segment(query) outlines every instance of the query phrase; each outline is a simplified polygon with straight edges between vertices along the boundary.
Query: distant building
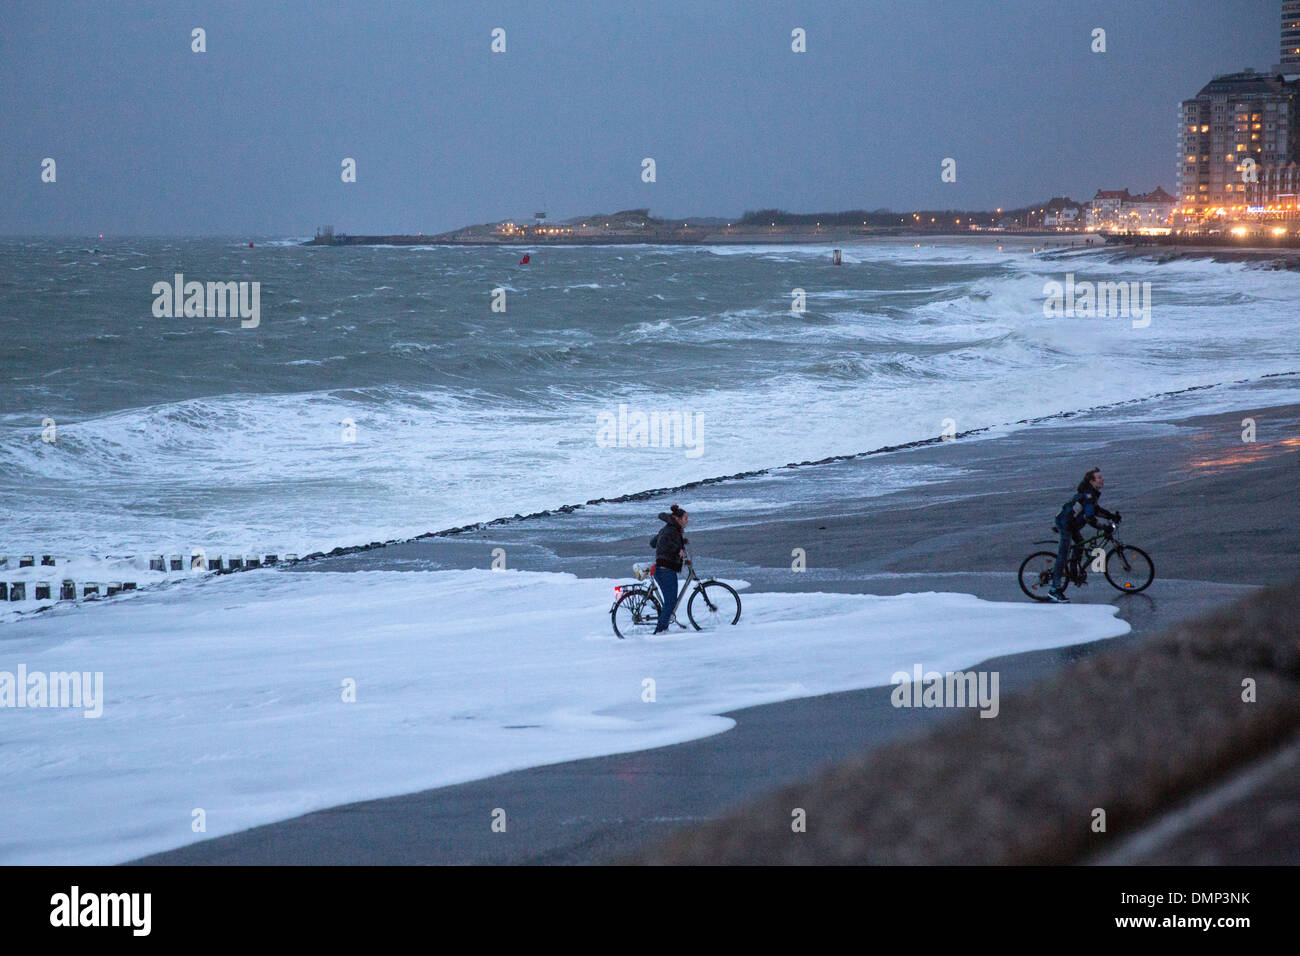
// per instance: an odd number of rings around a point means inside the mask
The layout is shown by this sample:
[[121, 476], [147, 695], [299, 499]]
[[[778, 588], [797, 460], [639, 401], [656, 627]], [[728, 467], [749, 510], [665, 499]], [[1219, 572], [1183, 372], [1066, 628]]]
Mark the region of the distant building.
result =
[[1300, 75], [1300, 0], [1285, 0], [1282, 4], [1281, 25], [1280, 63], [1276, 72], [1288, 78]]
[[1120, 220], [1120, 211], [1125, 202], [1129, 202], [1133, 199], [1126, 187], [1124, 190], [1098, 190], [1089, 207], [1087, 214], [1087, 224], [1089, 228], [1104, 228], [1117, 226]]
[[1257, 172], [1257, 181], [1246, 185], [1246, 213], [1252, 218], [1277, 219], [1300, 219], [1300, 165], [1293, 161], [1288, 163], [1261, 167]]
[[1121, 210], [1121, 214], [1126, 217], [1131, 226], [1145, 227], [1169, 225], [1176, 203], [1176, 198], [1167, 192], [1161, 186], [1150, 192], [1134, 197], [1127, 207]]
[[1163, 227], [1168, 225], [1176, 203], [1175, 197], [1158, 187], [1150, 193], [1133, 195], [1127, 188], [1122, 190], [1098, 190], [1087, 211], [1086, 217], [1087, 227], [1094, 230], [1134, 231], [1142, 229]]
[[1179, 218], [1192, 221], [1216, 217], [1234, 217], [1247, 213], [1247, 183], [1264, 167], [1288, 164], [1296, 159], [1297, 94], [1300, 84], [1285, 81], [1281, 76], [1250, 71], [1217, 76], [1193, 98], [1180, 103], [1180, 122], [1177, 212]]
[[1084, 221], [1083, 208], [1079, 206], [1065, 206], [1054, 209], [1050, 209], [1045, 213], [1043, 223], [1045, 228], [1063, 231], [1072, 231], [1081, 228]]

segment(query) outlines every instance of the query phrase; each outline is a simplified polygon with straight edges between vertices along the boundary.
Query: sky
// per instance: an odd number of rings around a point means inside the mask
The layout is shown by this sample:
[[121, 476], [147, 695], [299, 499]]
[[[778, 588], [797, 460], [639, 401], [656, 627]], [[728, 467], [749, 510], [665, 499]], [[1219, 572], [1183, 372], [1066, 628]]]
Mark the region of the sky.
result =
[[[552, 219], [647, 206], [657, 216], [733, 216], [762, 207], [809, 213], [842, 209], [1009, 208], [1063, 195], [1087, 200], [1098, 188], [1175, 191], [1177, 106], [1217, 74], [1277, 63], [1280, 2], [1267, 0], [588, 0], [329, 2], [115, 3], [0, 0], [0, 235], [195, 235], [310, 236], [320, 224], [353, 234], [433, 232], [546, 211]], [[956, 182], [941, 182], [941, 164], [956, 159]], [[1106, 53], [1091, 52], [1095, 28], [1105, 29]], [[505, 30], [505, 53], [492, 52], [492, 30]], [[191, 50], [195, 27], [206, 33], [206, 53]], [[794, 29], [806, 31], [806, 53], [792, 51]], [[356, 182], [343, 183], [341, 163], [356, 162]], [[45, 158], [55, 160], [55, 182], [41, 181]], [[642, 181], [645, 158], [655, 160], [655, 182]]]

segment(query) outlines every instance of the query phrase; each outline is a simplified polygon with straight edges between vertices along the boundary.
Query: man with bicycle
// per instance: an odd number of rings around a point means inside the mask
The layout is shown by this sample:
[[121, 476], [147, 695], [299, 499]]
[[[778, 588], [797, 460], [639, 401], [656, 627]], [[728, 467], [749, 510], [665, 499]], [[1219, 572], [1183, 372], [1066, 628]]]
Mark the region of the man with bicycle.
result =
[[1063, 577], [1071, 550], [1081, 544], [1083, 540], [1080, 530], [1085, 524], [1098, 527], [1098, 516], [1117, 524], [1122, 518], [1118, 512], [1110, 512], [1100, 506], [1099, 498], [1104, 485], [1104, 480], [1099, 467], [1089, 471], [1077, 487], [1075, 495], [1063, 505], [1055, 520], [1055, 526], [1060, 536], [1057, 557], [1052, 574], [1052, 586], [1048, 593], [1050, 600], [1060, 603], [1069, 603], [1063, 592]]

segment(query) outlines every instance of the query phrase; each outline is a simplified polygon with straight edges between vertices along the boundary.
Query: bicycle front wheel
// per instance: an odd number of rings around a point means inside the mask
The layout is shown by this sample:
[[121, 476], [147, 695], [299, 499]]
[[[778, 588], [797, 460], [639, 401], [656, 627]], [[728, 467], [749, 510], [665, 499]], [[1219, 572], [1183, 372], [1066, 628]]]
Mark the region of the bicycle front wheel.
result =
[[1154, 579], [1154, 565], [1150, 557], [1140, 548], [1127, 545], [1117, 545], [1107, 556], [1105, 566], [1105, 576], [1113, 587], [1126, 593], [1137, 593], [1146, 589]]
[[737, 623], [741, 614], [741, 603], [737, 592], [727, 584], [718, 581], [710, 580], [699, 584], [690, 597], [687, 608], [688, 616], [696, 630], [714, 630], [724, 625], [733, 625]]
[[657, 623], [661, 608], [660, 602], [652, 591], [648, 593], [642, 590], [624, 591], [611, 611], [611, 620], [614, 631], [620, 639], [624, 639], [648, 627], [652, 632]]

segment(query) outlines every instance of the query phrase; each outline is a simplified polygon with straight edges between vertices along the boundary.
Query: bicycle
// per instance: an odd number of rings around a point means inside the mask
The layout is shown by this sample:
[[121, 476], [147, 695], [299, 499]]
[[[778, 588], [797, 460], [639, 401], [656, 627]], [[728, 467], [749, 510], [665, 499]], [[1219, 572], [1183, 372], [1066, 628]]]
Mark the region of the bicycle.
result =
[[[736, 625], [741, 615], [741, 601], [733, 587], [713, 579], [703, 580], [697, 575], [691, 558], [687, 556], [683, 562], [689, 569], [674, 607], [673, 622], [685, 629], [676, 619], [676, 613], [694, 581], [694, 588], [686, 604], [688, 619], [696, 631], [714, 630], [725, 624]], [[638, 627], [656, 627], [663, 604], [662, 593], [654, 576], [655, 565], [636, 563], [632, 568], [638, 580], [645, 584], [615, 585], [616, 598], [610, 612], [612, 626], [617, 636], [623, 640]]]
[[[1138, 547], [1122, 543], [1115, 535], [1118, 526], [1112, 523], [1090, 537], [1073, 545], [1062, 580], [1062, 593], [1071, 584], [1082, 586], [1087, 584], [1088, 563], [1080, 559], [1086, 554], [1092, 554], [1099, 548], [1106, 553], [1102, 556], [1104, 574], [1109, 583], [1123, 593], [1137, 593], [1146, 589], [1154, 579], [1154, 563], [1147, 553]], [[1032, 554], [1022, 562], [1019, 572], [1019, 581], [1022, 591], [1033, 600], [1048, 601], [1056, 559], [1056, 552], [1039, 551]], [[1059, 543], [1059, 533], [1055, 528], [1058, 538], [1036, 541], [1035, 544]]]

